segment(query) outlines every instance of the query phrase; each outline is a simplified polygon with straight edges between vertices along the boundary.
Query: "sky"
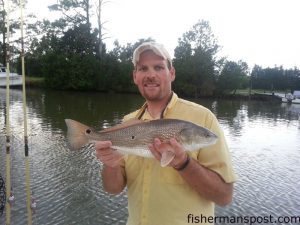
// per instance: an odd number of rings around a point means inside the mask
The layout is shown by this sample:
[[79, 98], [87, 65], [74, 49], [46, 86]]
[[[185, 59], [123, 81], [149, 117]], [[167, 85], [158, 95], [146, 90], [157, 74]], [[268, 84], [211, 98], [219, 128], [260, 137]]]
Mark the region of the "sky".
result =
[[[102, 12], [107, 34], [105, 41], [109, 50], [113, 47], [113, 42], [117, 39], [122, 46], [128, 43], [135, 43], [138, 39], [151, 37], [165, 46], [172, 56], [175, 48], [178, 44], [178, 40], [184, 33], [188, 31], [200, 20], [204, 20], [208, 21], [213, 33], [217, 39], [219, 44], [222, 48], [218, 55], [233, 61], [241, 60], [247, 63], [251, 69], [255, 64], [264, 67], [282, 66], [287, 69], [296, 67], [300, 68], [300, 15], [299, 11], [300, 7], [300, 0], [182, 0], [109, 0], [103, 7]], [[24, 14], [33, 12], [40, 18], [55, 19], [55, 14], [49, 12], [47, 6], [57, 1], [55, 0], [28, 0], [28, 4]]]

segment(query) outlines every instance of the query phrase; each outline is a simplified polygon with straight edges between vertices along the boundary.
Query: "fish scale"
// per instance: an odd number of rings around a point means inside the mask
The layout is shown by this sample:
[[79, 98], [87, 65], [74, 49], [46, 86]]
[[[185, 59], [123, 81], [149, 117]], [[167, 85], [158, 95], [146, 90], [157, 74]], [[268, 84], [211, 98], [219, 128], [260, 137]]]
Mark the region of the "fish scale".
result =
[[215, 134], [206, 128], [187, 121], [175, 119], [165, 119], [153, 120], [145, 122], [138, 120], [132, 120], [98, 132], [91, 128], [74, 120], [65, 119], [68, 129], [67, 135], [70, 148], [74, 150], [79, 149], [86, 144], [98, 141], [112, 141], [112, 148], [125, 155], [130, 154], [145, 157], [153, 157], [148, 147], [149, 145], [153, 143], [155, 138], [159, 138], [163, 142], [168, 142], [170, 138], [175, 138], [183, 147], [187, 151], [199, 150], [202, 148], [215, 144], [218, 138]]
[[[171, 121], [163, 121], [163, 123], [160, 123], [159, 126], [155, 126], [159, 123], [153, 123], [155, 122], [150, 123], [146, 122], [143, 126], [133, 126], [126, 129], [119, 130], [115, 132], [107, 133], [109, 134], [96, 133], [90, 138], [97, 140], [108, 140], [112, 141], [114, 145], [124, 145], [129, 147], [140, 146], [144, 146], [152, 142], [153, 144], [154, 138], [160, 138], [161, 141], [166, 141], [172, 138], [177, 138], [179, 133], [184, 127], [177, 126], [171, 128], [167, 122]], [[126, 141], [126, 143], [122, 142]]]

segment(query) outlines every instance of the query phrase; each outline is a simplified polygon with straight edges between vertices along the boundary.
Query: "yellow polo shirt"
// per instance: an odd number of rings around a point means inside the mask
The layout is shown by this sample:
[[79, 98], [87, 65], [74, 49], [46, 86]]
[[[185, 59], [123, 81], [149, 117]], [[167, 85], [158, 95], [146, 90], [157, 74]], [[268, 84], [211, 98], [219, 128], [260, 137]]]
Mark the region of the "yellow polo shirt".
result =
[[[128, 207], [129, 215], [127, 225], [185, 225], [192, 224], [191, 217], [188, 221], [188, 215], [199, 216], [204, 216], [206, 217], [214, 215], [214, 203], [202, 197], [185, 182], [176, 170], [170, 167], [161, 167], [159, 162], [153, 158], [146, 158], [130, 155], [125, 158], [125, 165], [128, 193]], [[234, 182], [236, 179], [232, 166], [231, 160], [227, 145], [222, 131], [216, 118], [213, 113], [203, 106], [178, 98], [174, 92], [172, 98], [164, 111], [163, 118], [169, 118], [187, 120], [207, 128], [217, 134], [219, 138], [216, 144], [212, 146], [204, 148], [198, 151], [189, 152], [189, 155], [195, 159], [202, 165], [216, 172], [228, 183]], [[140, 116], [142, 120], [152, 120], [151, 115], [145, 110], [146, 104], [140, 109], [124, 117], [125, 121], [132, 118], [136, 118]], [[210, 225], [213, 223], [201, 223]]]

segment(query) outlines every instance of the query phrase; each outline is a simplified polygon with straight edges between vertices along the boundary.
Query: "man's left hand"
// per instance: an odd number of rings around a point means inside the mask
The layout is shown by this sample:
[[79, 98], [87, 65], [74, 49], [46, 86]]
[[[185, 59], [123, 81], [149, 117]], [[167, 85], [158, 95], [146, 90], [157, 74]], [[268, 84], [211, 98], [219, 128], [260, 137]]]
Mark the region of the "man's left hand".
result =
[[162, 155], [163, 152], [170, 151], [174, 153], [175, 155], [174, 159], [167, 165], [175, 168], [179, 168], [185, 163], [187, 158], [187, 154], [184, 149], [182, 145], [174, 138], [171, 138], [168, 143], [162, 142], [158, 138], [154, 138], [154, 143], [149, 145], [149, 148], [152, 153], [157, 160], [160, 161], [161, 161]]

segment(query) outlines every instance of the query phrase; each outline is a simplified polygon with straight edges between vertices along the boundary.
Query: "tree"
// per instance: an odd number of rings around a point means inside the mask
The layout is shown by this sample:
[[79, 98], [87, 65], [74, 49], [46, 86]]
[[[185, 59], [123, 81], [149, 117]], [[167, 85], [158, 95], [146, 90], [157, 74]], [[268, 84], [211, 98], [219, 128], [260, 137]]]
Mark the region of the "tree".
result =
[[232, 61], [227, 61], [224, 66], [218, 79], [217, 84], [217, 93], [222, 94], [226, 92], [232, 92], [233, 90], [233, 94], [235, 94], [237, 89], [244, 88], [246, 87], [248, 83], [248, 79], [247, 75], [248, 71], [248, 64], [240, 60], [237, 63]]
[[217, 43], [217, 41], [213, 34], [208, 22], [208, 21], [201, 20], [193, 26], [191, 30], [183, 34], [182, 38], [179, 38], [178, 45], [175, 49], [175, 55], [174, 64], [176, 68], [176, 73], [177, 77], [174, 84], [174, 89], [177, 91], [187, 95], [193, 95], [194, 97], [212, 95], [215, 88], [215, 79], [218, 62], [216, 55], [220, 47]]
[[105, 33], [103, 33], [104, 27], [105, 26], [103, 26], [105, 22], [102, 22], [102, 8], [105, 3], [109, 3], [107, 2], [109, 1], [99, 0], [98, 1], [96, 4], [96, 10], [98, 26], [99, 45], [99, 55], [101, 59], [103, 55], [103, 45], [104, 45], [103, 41], [105, 38]]
[[77, 28], [77, 26], [66, 31], [61, 39], [59, 49], [60, 51], [70, 55], [74, 54], [81, 55], [92, 55], [96, 56], [97, 52], [98, 41], [97, 38], [97, 32], [90, 33], [90, 28], [88, 25], [84, 24], [80, 24]]
[[96, 56], [98, 43], [97, 42], [97, 33], [90, 33], [89, 25], [81, 24], [80, 26], [72, 28], [65, 32], [63, 36], [60, 39], [53, 35], [48, 39], [44, 40], [49, 43], [51, 47], [47, 53], [42, 57], [43, 67], [44, 68], [43, 72], [45, 76], [47, 84], [53, 88], [62, 89], [71, 89], [80, 90], [97, 89], [97, 80], [99, 76], [99, 60]]
[[107, 54], [104, 58], [103, 68], [106, 81], [110, 87], [109, 89], [118, 92], [136, 92], [136, 89], [132, 82], [132, 74], [133, 68], [132, 61], [132, 57], [134, 49], [142, 43], [148, 41], [155, 41], [148, 37], [147, 39], [140, 39], [136, 42], [134, 44], [128, 43], [124, 46], [121, 46], [118, 41], [115, 41], [113, 50]]
[[255, 65], [251, 73], [251, 81], [252, 79], [253, 88], [259, 89], [270, 90], [268, 91], [281, 90], [288, 90], [291, 92], [294, 90], [300, 89], [300, 78], [299, 73], [300, 75], [299, 69], [296, 68], [292, 69], [283, 69], [282, 65], [281, 67], [268, 68], [264, 68], [264, 69], [256, 65]]
[[63, 14], [63, 18], [60, 18], [60, 23], [65, 23], [67, 26], [67, 28], [78, 26], [82, 23], [84, 23], [90, 27], [91, 26], [90, 21], [90, 9], [91, 7], [90, 0], [57, 0], [58, 3], [53, 5], [49, 6], [49, 9], [55, 11], [59, 11]]
[[[4, 0], [0, 0], [0, 31], [2, 35], [2, 42], [0, 47], [2, 52], [1, 57], [1, 61], [3, 65], [5, 65], [7, 60], [10, 56], [7, 54], [12, 52], [16, 53], [17, 49], [10, 44], [19, 40], [11, 40], [10, 38], [10, 43], [7, 43], [7, 20], [9, 17], [9, 25], [10, 23], [9, 30], [11, 34], [12, 34], [16, 32], [16, 30], [20, 28], [20, 22], [19, 18], [15, 19], [12, 19], [8, 14], [7, 10], [8, 5], [5, 5], [5, 4]], [[20, 7], [19, 5], [19, 1], [17, 0], [11, 0], [13, 1], [9, 1], [9, 13], [13, 12]], [[8, 48], [9, 45], [9, 50]]]
[[63, 30], [58, 27], [57, 20], [54, 24], [47, 20], [41, 21], [36, 21], [36, 23], [30, 25], [27, 32], [29, 32], [27, 35], [27, 43], [30, 44], [25, 54], [26, 60], [26, 74], [30, 76], [44, 76], [45, 59], [47, 58], [46, 55], [51, 54], [55, 52], [60, 52], [60, 39], [64, 34]]

